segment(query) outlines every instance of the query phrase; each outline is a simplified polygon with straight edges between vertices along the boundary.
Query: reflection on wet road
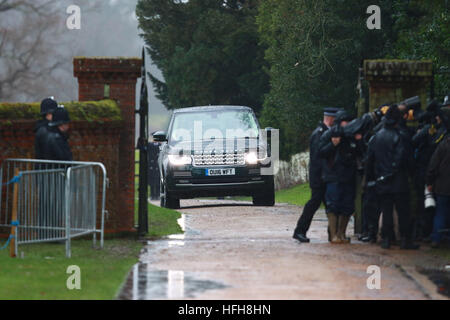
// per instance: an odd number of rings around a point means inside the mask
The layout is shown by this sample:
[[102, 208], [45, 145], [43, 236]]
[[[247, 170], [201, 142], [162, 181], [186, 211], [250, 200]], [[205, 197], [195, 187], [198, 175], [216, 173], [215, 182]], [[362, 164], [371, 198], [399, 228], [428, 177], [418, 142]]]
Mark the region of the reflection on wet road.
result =
[[[134, 265], [117, 298], [121, 300], [142, 300], [165, 299], [177, 299], [194, 298], [196, 294], [200, 294], [208, 290], [227, 288], [226, 286], [218, 282], [207, 280], [196, 279], [194, 274], [180, 270], [160, 270], [152, 269], [151, 264], [146, 262], [148, 259], [148, 246], [152, 244], [151, 240], [141, 254], [141, 262]], [[162, 240], [157, 240], [158, 246], [166, 246], [167, 248], [180, 247], [185, 246], [185, 234], [173, 234]], [[182, 214], [181, 218], [177, 220], [183, 232], [185, 231], [185, 214]]]
[[117, 299], [136, 300], [171, 299], [177, 299], [194, 298], [196, 295], [208, 290], [225, 288], [226, 286], [220, 283], [208, 280], [200, 280], [190, 273], [179, 270], [152, 270], [150, 264], [138, 263], [133, 268], [121, 292]]

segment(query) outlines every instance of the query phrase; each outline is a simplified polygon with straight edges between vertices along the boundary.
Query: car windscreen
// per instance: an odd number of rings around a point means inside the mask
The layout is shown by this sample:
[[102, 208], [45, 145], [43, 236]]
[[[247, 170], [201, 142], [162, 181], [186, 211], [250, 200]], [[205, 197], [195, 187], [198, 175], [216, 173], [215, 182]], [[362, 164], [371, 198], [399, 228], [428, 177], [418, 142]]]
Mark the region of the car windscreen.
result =
[[218, 110], [214, 111], [184, 112], [174, 114], [170, 137], [170, 141], [174, 142], [185, 141], [219, 139], [250, 138], [258, 136], [258, 125], [254, 115], [251, 111], [245, 110]]

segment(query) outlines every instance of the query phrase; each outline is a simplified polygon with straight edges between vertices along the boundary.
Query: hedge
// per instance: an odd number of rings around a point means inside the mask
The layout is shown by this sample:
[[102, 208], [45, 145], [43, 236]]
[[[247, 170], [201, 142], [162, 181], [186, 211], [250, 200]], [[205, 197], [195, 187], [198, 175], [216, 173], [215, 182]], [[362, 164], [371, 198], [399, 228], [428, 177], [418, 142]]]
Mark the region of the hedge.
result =
[[[122, 120], [120, 108], [114, 100], [101, 100], [99, 101], [81, 101], [61, 102], [60, 104], [66, 108], [69, 114], [71, 120], [84, 120], [89, 122], [111, 120]], [[6, 120], [10, 121], [14, 120], [31, 119], [41, 119], [40, 110], [40, 103], [36, 102], [37, 103], [0, 103], [0, 120]]]

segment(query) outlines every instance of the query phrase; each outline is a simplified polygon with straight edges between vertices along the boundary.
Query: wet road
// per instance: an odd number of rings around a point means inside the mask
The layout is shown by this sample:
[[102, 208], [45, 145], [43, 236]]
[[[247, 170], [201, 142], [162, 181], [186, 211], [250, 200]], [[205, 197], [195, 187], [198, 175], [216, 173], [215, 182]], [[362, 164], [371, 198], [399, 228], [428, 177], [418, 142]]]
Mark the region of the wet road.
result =
[[[431, 253], [426, 246], [418, 251], [407, 251], [398, 249], [384, 250], [376, 246], [358, 242], [353, 236], [351, 244], [332, 245], [327, 242], [327, 221], [324, 212], [317, 212], [308, 235], [312, 239], [310, 244], [301, 244], [292, 238], [292, 232], [301, 211], [299, 207], [280, 203], [273, 207], [254, 207], [249, 203], [226, 200], [181, 200], [183, 217], [178, 221], [185, 230], [184, 235], [174, 235], [164, 239], [149, 242], [141, 256], [140, 263], [133, 268], [118, 295], [118, 299], [325, 299], [440, 299], [444, 297], [436, 293], [436, 287], [427, 278], [416, 271], [416, 266], [423, 266], [441, 268], [447, 263]], [[367, 289], [368, 274], [366, 269], [371, 265], [379, 266], [381, 274], [381, 289]], [[353, 226], [350, 222], [348, 235], [352, 235]]]

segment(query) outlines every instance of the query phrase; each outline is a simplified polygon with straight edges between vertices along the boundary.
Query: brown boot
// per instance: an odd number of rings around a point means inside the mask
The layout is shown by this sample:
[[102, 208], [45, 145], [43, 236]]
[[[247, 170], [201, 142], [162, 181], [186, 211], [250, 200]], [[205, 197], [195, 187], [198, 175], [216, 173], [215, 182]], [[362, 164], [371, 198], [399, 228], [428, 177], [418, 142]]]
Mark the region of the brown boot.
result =
[[343, 243], [350, 243], [350, 238], [347, 238], [345, 234], [346, 234], [346, 230], [350, 217], [351, 216], [340, 215], [338, 218], [338, 227], [337, 236], [341, 241]]
[[337, 237], [338, 217], [333, 213], [328, 213], [328, 220], [329, 238], [331, 243], [341, 243], [341, 240]]

